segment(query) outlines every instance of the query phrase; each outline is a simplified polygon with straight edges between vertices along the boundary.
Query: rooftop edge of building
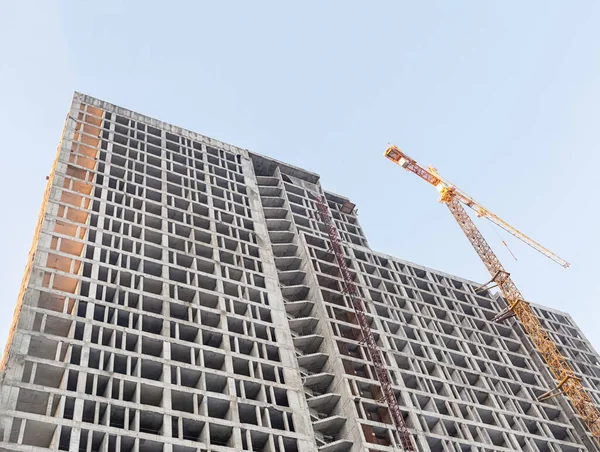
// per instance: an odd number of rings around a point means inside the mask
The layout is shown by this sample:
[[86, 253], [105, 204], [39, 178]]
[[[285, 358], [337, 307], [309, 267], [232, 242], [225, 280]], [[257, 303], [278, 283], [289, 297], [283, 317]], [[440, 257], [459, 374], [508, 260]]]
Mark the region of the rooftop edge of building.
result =
[[207, 136], [173, 124], [160, 120], [151, 117], [94, 97], [74, 90], [73, 100], [86, 103], [93, 106], [98, 107], [104, 110], [137, 120], [141, 120], [153, 126], [190, 138], [212, 145], [221, 147], [223, 149], [241, 153], [246, 152], [250, 152], [246, 149], [211, 138]]
[[185, 136], [217, 146], [227, 150], [232, 150], [238, 152], [247, 152], [250, 157], [254, 156], [284, 167], [288, 170], [290, 175], [306, 180], [314, 184], [320, 180], [320, 176], [315, 173], [258, 153], [250, 150], [221, 141], [165, 121], [159, 120], [127, 108], [102, 100], [90, 95], [76, 91], [74, 91], [73, 100], [87, 103], [94, 106], [97, 106], [107, 111], [129, 117], [136, 118], [159, 128], [175, 132]]

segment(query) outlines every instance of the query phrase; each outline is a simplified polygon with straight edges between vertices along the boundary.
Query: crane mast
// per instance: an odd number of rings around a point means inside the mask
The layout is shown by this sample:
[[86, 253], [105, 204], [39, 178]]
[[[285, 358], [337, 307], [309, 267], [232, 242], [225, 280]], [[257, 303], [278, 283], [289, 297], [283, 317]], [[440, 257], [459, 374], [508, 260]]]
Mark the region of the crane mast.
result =
[[403, 450], [410, 452], [416, 451], [397, 401], [383, 356], [377, 345], [369, 324], [365, 311], [363, 302], [358, 295], [358, 291], [348, 267], [344, 256], [340, 238], [335, 225], [325, 201], [320, 195], [315, 195], [316, 205], [322, 222], [326, 225], [331, 245], [331, 250], [335, 256], [342, 277], [344, 281], [344, 288], [351, 300], [364, 342], [367, 348], [370, 359], [374, 367], [376, 376], [381, 386], [382, 392], [399, 436]]
[[[426, 169], [392, 145], [385, 152], [385, 157], [437, 187], [440, 193], [440, 199], [449, 209], [491, 275], [493, 281], [501, 291], [508, 307], [494, 319], [500, 322], [512, 316], [516, 316], [547, 364], [551, 372], [557, 381], [557, 387], [541, 396], [541, 401], [558, 395], [562, 392], [567, 396], [576, 412], [581, 416], [596, 442], [600, 445], [600, 413], [581, 381], [575, 374], [548, 333], [544, 328], [530, 305], [524, 298], [511, 278], [463, 206], [463, 203], [477, 211], [484, 208], [439, 175], [434, 168]], [[568, 267], [568, 263], [486, 210], [480, 216], [497, 219], [505, 225], [504, 229], [564, 267]]]

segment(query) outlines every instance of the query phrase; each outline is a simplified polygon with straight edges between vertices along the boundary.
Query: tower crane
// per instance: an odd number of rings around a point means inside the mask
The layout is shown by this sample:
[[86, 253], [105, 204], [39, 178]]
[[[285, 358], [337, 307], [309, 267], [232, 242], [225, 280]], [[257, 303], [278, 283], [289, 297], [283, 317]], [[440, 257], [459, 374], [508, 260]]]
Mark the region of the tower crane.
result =
[[440, 175], [434, 167], [425, 168], [408, 156], [395, 146], [391, 146], [385, 151], [384, 156], [408, 171], [413, 173], [437, 188], [440, 194], [440, 201], [446, 205], [465, 234], [489, 272], [492, 278], [484, 287], [492, 283], [500, 289], [507, 304], [506, 308], [493, 319], [497, 322], [501, 322], [515, 315], [546, 362], [557, 383], [556, 388], [540, 396], [538, 400], [546, 400], [563, 393], [567, 396], [576, 412], [580, 415], [596, 442], [600, 445], [600, 412], [596, 407], [581, 381], [575, 374], [549, 334], [544, 328], [529, 303], [525, 300], [515, 284], [467, 212], [464, 205], [476, 211], [477, 216], [486, 218], [560, 265], [567, 268], [569, 263], [516, 229], [501, 219]]

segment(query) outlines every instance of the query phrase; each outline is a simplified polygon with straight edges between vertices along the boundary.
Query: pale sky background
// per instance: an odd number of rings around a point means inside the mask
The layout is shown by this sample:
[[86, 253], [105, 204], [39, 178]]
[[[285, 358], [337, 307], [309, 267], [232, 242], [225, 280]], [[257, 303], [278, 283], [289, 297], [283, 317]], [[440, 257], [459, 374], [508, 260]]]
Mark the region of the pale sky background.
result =
[[2, 191], [0, 283], [0, 344], [5, 343], [45, 184], [73, 92], [77, 90], [139, 112], [319, 173], [325, 188], [348, 196], [358, 205], [360, 220], [374, 249], [453, 274], [483, 282], [489, 279], [480, 260], [431, 186], [385, 160], [382, 154], [388, 143], [396, 144], [424, 165], [430, 164], [497, 214], [572, 263], [567, 271], [502, 232], [519, 261], [514, 261], [489, 223], [477, 222], [528, 300], [570, 312], [596, 348], [600, 348], [599, 308], [600, 286], [600, 246], [597, 175], [600, 164], [600, 3], [596, 1], [557, 1], [297, 2], [159, 2], [0, 1], [0, 187]]

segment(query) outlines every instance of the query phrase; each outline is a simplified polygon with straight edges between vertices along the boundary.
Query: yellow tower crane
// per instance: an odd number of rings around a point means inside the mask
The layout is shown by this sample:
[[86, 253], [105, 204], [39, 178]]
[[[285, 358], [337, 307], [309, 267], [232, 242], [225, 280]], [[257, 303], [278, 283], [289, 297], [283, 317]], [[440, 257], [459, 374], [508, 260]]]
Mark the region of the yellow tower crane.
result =
[[548, 333], [543, 327], [530, 305], [523, 297], [505, 269], [466, 211], [463, 204], [474, 210], [478, 216], [486, 218], [549, 258], [566, 268], [570, 265], [564, 260], [508, 224], [440, 175], [434, 167], [424, 168], [395, 146], [390, 146], [384, 153], [385, 157], [436, 187], [440, 193], [440, 202], [445, 203], [491, 275], [491, 281], [484, 286], [493, 283], [501, 290], [507, 304], [506, 308], [493, 319], [499, 322], [512, 316], [516, 316], [544, 359], [557, 381], [557, 388], [540, 396], [540, 400], [545, 400], [564, 392], [575, 410], [582, 418], [596, 442], [600, 445], [600, 413], [579, 379], [569, 365]]

